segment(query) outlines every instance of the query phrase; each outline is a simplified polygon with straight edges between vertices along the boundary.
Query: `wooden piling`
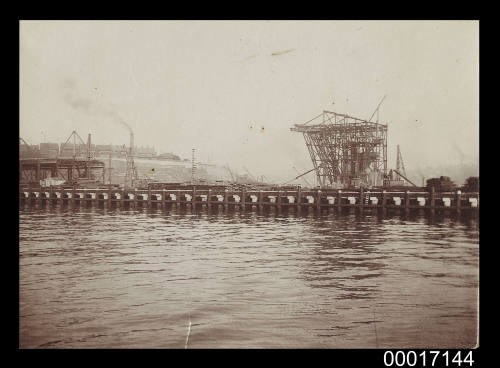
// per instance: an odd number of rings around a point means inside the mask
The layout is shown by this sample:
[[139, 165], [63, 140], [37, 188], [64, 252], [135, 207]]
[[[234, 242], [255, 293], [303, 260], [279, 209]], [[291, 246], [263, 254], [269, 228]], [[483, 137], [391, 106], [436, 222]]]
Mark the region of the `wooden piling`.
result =
[[246, 209], [246, 190], [244, 187], [242, 190], [242, 194], [240, 200], [240, 209], [241, 211], [245, 211]]
[[296, 200], [296, 206], [297, 212], [301, 212], [301, 200], [302, 200], [301, 196], [302, 195], [300, 186], [297, 191]]
[[191, 209], [194, 210], [196, 209], [196, 190], [194, 185], [192, 191], [191, 205]]
[[73, 185], [72, 190], [71, 200], [70, 203], [72, 208], [76, 207], [75, 206], [75, 199], [76, 191], [76, 187], [77, 186]]
[[410, 211], [410, 202], [409, 191], [406, 191], [405, 196], [405, 205], [404, 210], [405, 216], [408, 216]]
[[319, 215], [321, 212], [321, 191], [322, 190], [318, 189], [316, 195], [316, 208]]
[[[167, 202], [167, 193], [165, 189], [163, 189], [162, 192], [162, 202], [163, 208], [161, 209], [166, 210], [169, 204]], [[169, 196], [168, 198], [170, 198]]]
[[362, 215], [363, 215], [364, 209], [364, 191], [363, 187], [360, 187], [359, 202], [359, 214]]
[[387, 199], [386, 192], [384, 189], [382, 192], [382, 215], [385, 217], [387, 214]]
[[338, 214], [341, 214], [341, 199], [342, 199], [341, 195], [342, 191], [339, 189], [337, 193], [337, 208]]
[[430, 212], [433, 217], [435, 214], [435, 190], [434, 186], [431, 187], [430, 200]]
[[282, 206], [281, 199], [282, 201], [281, 194], [280, 190], [278, 190], [277, 194], [277, 198], [276, 198], [278, 213], [281, 213], [282, 211]]

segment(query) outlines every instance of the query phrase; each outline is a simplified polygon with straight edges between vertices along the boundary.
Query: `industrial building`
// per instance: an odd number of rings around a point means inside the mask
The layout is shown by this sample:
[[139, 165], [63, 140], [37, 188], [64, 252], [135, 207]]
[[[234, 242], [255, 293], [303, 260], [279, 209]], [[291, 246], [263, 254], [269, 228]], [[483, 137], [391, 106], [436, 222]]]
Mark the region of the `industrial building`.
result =
[[[41, 143], [37, 145], [20, 144], [19, 149], [20, 158], [53, 158], [61, 157], [65, 158], [74, 157], [86, 158], [89, 152], [89, 145], [81, 143], [75, 144], [70, 142], [68, 143]], [[100, 145], [90, 144], [90, 153], [91, 157], [107, 157], [111, 154], [112, 158], [125, 158], [129, 149], [126, 145]], [[154, 147], [134, 147], [134, 155], [138, 158], [156, 158], [157, 154]]]
[[59, 145], [56, 143], [40, 143], [39, 148], [40, 146], [40, 156], [46, 158], [54, 158], [58, 157], [59, 153]]

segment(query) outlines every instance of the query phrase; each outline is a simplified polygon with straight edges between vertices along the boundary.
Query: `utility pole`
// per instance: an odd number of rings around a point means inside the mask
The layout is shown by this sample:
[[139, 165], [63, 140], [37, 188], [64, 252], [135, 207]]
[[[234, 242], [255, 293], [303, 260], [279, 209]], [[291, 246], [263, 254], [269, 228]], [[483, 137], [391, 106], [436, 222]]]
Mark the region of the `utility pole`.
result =
[[127, 156], [127, 164], [125, 180], [125, 187], [128, 188], [133, 188], [135, 181], [137, 178], [137, 172], [134, 161], [134, 135], [132, 131], [130, 131], [130, 145], [129, 150]]
[[194, 185], [195, 181], [195, 172], [196, 168], [195, 163], [195, 150], [193, 147], [192, 152], [192, 169], [191, 184]]
[[86, 166], [87, 172], [87, 179], [89, 179], [91, 178], [90, 171], [91, 150], [91, 135], [89, 132], [88, 136], [87, 149], [87, 168]]

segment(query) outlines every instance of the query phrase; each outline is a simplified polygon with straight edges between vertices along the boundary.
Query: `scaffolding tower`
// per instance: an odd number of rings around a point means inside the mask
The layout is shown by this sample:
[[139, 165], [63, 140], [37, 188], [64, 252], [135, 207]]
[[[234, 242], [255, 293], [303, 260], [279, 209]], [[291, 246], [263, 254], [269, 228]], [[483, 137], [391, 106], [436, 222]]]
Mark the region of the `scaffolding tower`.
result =
[[312, 160], [318, 182], [321, 187], [375, 186], [382, 185], [383, 179], [387, 173], [387, 125], [373, 122], [330, 111], [323, 111], [321, 114], [303, 124], [295, 124], [291, 131], [303, 133], [304, 139]]

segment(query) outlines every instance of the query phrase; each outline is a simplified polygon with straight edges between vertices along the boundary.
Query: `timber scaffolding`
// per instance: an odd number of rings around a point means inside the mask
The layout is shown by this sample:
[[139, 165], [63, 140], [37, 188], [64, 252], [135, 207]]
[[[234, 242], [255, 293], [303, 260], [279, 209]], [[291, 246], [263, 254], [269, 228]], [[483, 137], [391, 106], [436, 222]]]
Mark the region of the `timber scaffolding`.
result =
[[297, 213], [313, 209], [319, 212], [327, 211], [340, 213], [353, 210], [361, 214], [366, 212], [386, 214], [389, 209], [407, 215], [412, 211], [423, 210], [431, 215], [442, 211], [454, 212], [459, 216], [462, 212], [473, 214], [479, 211], [479, 192], [463, 193], [459, 190], [454, 192], [436, 192], [433, 187], [430, 191], [404, 191], [366, 190], [314, 189], [278, 190], [255, 190], [251, 189], [231, 190], [221, 187], [207, 187], [200, 189], [195, 186], [188, 186], [157, 190], [149, 189], [118, 189], [114, 188], [100, 189], [44, 187], [34, 188], [20, 186], [20, 206], [54, 205], [75, 207], [140, 208], [157, 208], [168, 209], [173, 207], [182, 208], [189, 206], [193, 209], [200, 209], [204, 207], [210, 210], [218, 210], [221, 206], [225, 210], [238, 208], [242, 211], [275, 211], [279, 213], [293, 208]]
[[352, 185], [357, 186], [361, 183], [371, 186], [380, 186], [387, 174], [387, 125], [373, 122], [330, 111], [323, 111], [322, 113], [303, 124], [295, 124], [291, 131], [302, 133], [314, 167], [319, 185], [323, 188], [332, 187], [348, 187]]

